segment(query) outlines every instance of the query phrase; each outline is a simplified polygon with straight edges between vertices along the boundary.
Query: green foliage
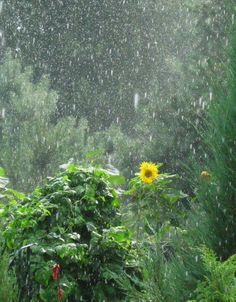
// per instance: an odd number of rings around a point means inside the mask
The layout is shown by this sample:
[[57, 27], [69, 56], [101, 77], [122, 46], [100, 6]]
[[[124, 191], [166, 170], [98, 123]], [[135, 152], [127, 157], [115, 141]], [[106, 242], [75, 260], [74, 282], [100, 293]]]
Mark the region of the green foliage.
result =
[[138, 239], [141, 240], [145, 238], [145, 234], [149, 236], [149, 240], [159, 232], [163, 227], [168, 225], [173, 226], [177, 226], [182, 218], [184, 217], [184, 207], [180, 200], [188, 196], [173, 186], [172, 181], [177, 178], [176, 175], [170, 175], [166, 173], [158, 175], [157, 179], [152, 184], [143, 184], [139, 176], [135, 177], [130, 181], [128, 189], [125, 194], [128, 195], [129, 199], [128, 203], [124, 210], [125, 211], [124, 216], [128, 224], [134, 231]]
[[17, 295], [16, 278], [13, 272], [9, 269], [8, 264], [9, 266], [8, 259], [9, 259], [5, 254], [0, 256], [0, 301], [9, 302], [16, 302], [17, 300]]
[[[236, 91], [235, 87], [236, 71], [236, 48], [235, 37], [232, 35], [232, 44], [229, 50], [230, 60], [228, 66], [228, 71], [225, 75], [225, 80], [227, 83], [227, 89], [224, 89], [224, 85], [220, 85], [215, 88], [215, 97], [210, 109], [208, 119], [207, 128], [204, 134], [204, 138], [208, 148], [209, 159], [204, 164], [209, 170], [211, 177], [210, 182], [195, 182], [198, 189], [197, 198], [201, 206], [201, 210], [205, 216], [211, 232], [211, 242], [214, 250], [219, 257], [226, 259], [236, 252], [235, 238], [236, 218], [236, 196], [235, 192], [236, 174], [236, 161], [233, 153], [235, 149], [236, 121]], [[234, 26], [233, 35], [236, 29]]]
[[[4, 0], [0, 20], [4, 35], [5, 46], [10, 47], [15, 54], [19, 58], [24, 69], [31, 65], [32, 70], [30, 78], [42, 85], [34, 85], [27, 91], [38, 90], [32, 97], [27, 95], [23, 83], [29, 79], [18, 73], [18, 79], [12, 78], [12, 82], [0, 94], [4, 96], [20, 83], [23, 87], [22, 97], [37, 108], [35, 99], [45, 100], [39, 93], [39, 86], [49, 94], [54, 101], [51, 109], [51, 101], [47, 100], [41, 108], [37, 130], [31, 129], [27, 125], [16, 130], [22, 122], [17, 113], [15, 120], [8, 119], [10, 126], [7, 135], [14, 133], [11, 143], [6, 144], [8, 159], [1, 163], [7, 170], [15, 188], [28, 191], [38, 181], [47, 175], [54, 173], [59, 162], [66, 162], [70, 157], [81, 160], [88, 151], [99, 149], [100, 154], [96, 158], [101, 162], [107, 162], [107, 149], [110, 153], [109, 160], [122, 171], [123, 176], [131, 177], [133, 168], [141, 159], [164, 162], [167, 171], [185, 176], [181, 163], [184, 159], [186, 165], [190, 165], [192, 159], [199, 161], [203, 158], [202, 141], [199, 130], [205, 123], [205, 118], [216, 83], [226, 83], [224, 76], [226, 58], [224, 52], [233, 18], [233, 1], [222, 2], [218, 0], [202, 1], [177, 1], [150, 0], [148, 6], [145, 0], [136, 1], [104, 0], [98, 3], [93, 1], [72, 2], [67, 6], [58, 0], [47, 3], [31, 3], [24, 1]], [[12, 155], [16, 139], [22, 143]], [[50, 83], [41, 80], [46, 73], [49, 77]], [[29, 111], [29, 115], [35, 116], [25, 104], [23, 112]], [[73, 115], [76, 119], [60, 119], [61, 115], [69, 117]], [[17, 174], [13, 173], [11, 157], [16, 158], [13, 164]], [[135, 106], [134, 95], [138, 95], [138, 101]], [[45, 131], [45, 119], [50, 126]], [[58, 94], [50, 92], [49, 88], [55, 89]], [[33, 117], [28, 123], [34, 124]], [[20, 170], [25, 170], [26, 178]], [[189, 187], [187, 179], [184, 186]], [[7, 77], [2, 69], [3, 78]], [[21, 100], [18, 105], [23, 109]], [[11, 107], [7, 112], [16, 110]], [[87, 120], [81, 122], [81, 116]]]
[[[17, 294], [16, 278], [14, 273], [13, 271], [9, 269], [9, 255], [5, 252], [4, 254], [3, 247], [3, 240], [2, 235], [3, 229], [2, 224], [2, 220], [0, 220], [0, 256], [1, 254], [0, 261], [0, 301], [11, 302], [16, 302]], [[0, 207], [0, 212], [1, 214], [3, 210], [3, 206], [1, 203], [6, 201], [6, 195], [8, 195], [8, 188], [7, 190], [8, 179], [4, 177], [4, 171], [5, 170], [0, 167], [0, 202], [1, 200]]]
[[[179, 226], [182, 221], [186, 216], [186, 209], [184, 205], [187, 195], [175, 188], [176, 175], [170, 175], [166, 173], [161, 173], [152, 184], [143, 184], [139, 176], [135, 177], [130, 181], [128, 189], [125, 193], [128, 198], [128, 202], [123, 208], [123, 213], [124, 219], [128, 226], [133, 230], [135, 238], [137, 242], [141, 268], [143, 276], [142, 280], [132, 279], [133, 283], [137, 283], [142, 290], [137, 290], [132, 284], [129, 277], [124, 274], [120, 278], [120, 283], [122, 287], [127, 289], [128, 295], [132, 301], [173, 301], [173, 290], [171, 280], [171, 263], [174, 256], [173, 242], [173, 237], [182, 236]], [[158, 167], [162, 166], [159, 163]]]
[[[185, 175], [180, 163], [184, 160], [185, 166], [198, 165], [193, 191], [196, 195], [187, 216], [179, 199], [186, 196], [172, 187], [172, 175], [163, 174], [151, 185], [143, 185], [137, 177], [131, 180], [127, 195], [129, 200], [124, 209], [125, 219], [138, 240], [138, 252], [132, 249], [130, 230], [120, 225], [119, 203], [114, 191], [100, 188], [100, 180], [121, 184], [124, 180], [118, 175], [107, 176], [105, 171], [94, 169], [84, 170], [69, 166], [68, 170], [35, 191], [29, 198], [13, 190], [6, 189], [6, 179], [0, 178], [3, 197], [10, 200], [4, 211], [5, 218], [4, 237], [6, 246], [14, 252], [27, 243], [37, 243], [32, 248], [32, 271], [35, 275], [35, 299], [55, 301], [57, 284], [53, 282], [51, 269], [54, 263], [60, 262], [60, 280], [65, 299], [77, 299], [82, 296], [88, 301], [130, 299], [134, 301], [179, 301], [184, 302], [188, 299], [208, 299], [210, 292], [216, 301], [229, 285], [229, 294], [234, 298], [233, 260], [218, 263], [210, 252], [204, 252], [202, 264], [199, 248], [202, 243], [214, 250], [219, 257], [226, 259], [236, 252], [235, 239], [236, 220], [235, 201], [236, 166], [234, 152], [236, 130], [235, 49], [229, 69], [226, 50], [231, 27], [235, 22], [235, 1], [208, 0], [162, 1], [113, 1], [83, 1], [66, 6], [62, 1], [34, 2], [5, 0], [0, 18], [6, 42], [22, 60], [21, 64], [7, 55], [1, 67], [0, 88], [0, 101], [1, 109], [0, 132], [1, 162], [15, 187], [28, 190], [45, 176], [54, 172], [58, 165], [72, 157], [81, 159], [85, 153], [86, 161], [107, 162], [116, 165], [126, 177], [134, 174], [132, 170], [141, 160], [164, 161], [166, 171]], [[131, 273], [136, 265], [135, 256], [140, 259], [143, 275], [142, 281]], [[208, 180], [200, 179], [200, 169], [207, 169], [211, 176]], [[224, 280], [217, 280], [219, 271], [224, 276], [228, 273]], [[200, 282], [196, 293], [197, 282], [206, 275], [208, 280]], [[216, 292], [212, 287], [218, 284], [221, 291]], [[45, 73], [49, 75], [50, 82], [43, 77]], [[189, 189], [189, 178], [184, 185]], [[134, 94], [139, 95], [136, 104]], [[209, 264], [214, 263], [214, 271]], [[76, 119], [68, 118], [72, 114]]]
[[13, 59], [9, 52], [5, 58], [4, 63], [0, 65], [0, 104], [2, 112], [0, 123], [1, 164], [6, 170], [13, 187], [22, 191], [29, 191], [38, 182], [48, 175], [55, 172], [61, 162], [67, 161], [72, 157], [76, 158], [78, 154], [81, 154], [86, 128], [86, 122], [81, 121], [77, 128], [75, 126], [75, 120], [71, 118], [64, 118], [57, 122], [53, 122], [53, 116], [56, 110], [57, 96], [55, 92], [49, 90], [48, 80], [44, 78], [37, 84], [32, 83], [32, 71], [28, 68], [23, 71], [19, 59]]
[[[174, 296], [176, 301], [184, 302], [194, 298], [198, 293], [200, 301], [235, 301], [235, 279], [231, 277], [235, 272], [235, 257], [221, 264], [215, 260], [211, 260], [212, 255], [204, 256], [202, 263], [198, 246], [204, 245], [213, 250], [220, 259], [225, 260], [235, 253], [236, 249], [235, 244], [235, 183], [236, 167], [233, 152], [235, 148], [235, 107], [235, 43], [233, 45], [230, 65], [224, 66], [224, 70], [228, 69], [221, 84], [216, 80], [213, 95], [214, 102], [211, 103], [203, 135], [207, 150], [206, 158], [199, 166], [195, 175], [194, 190], [196, 196], [191, 204], [190, 211], [186, 221], [173, 230], [166, 233], [168, 240], [165, 251], [164, 256], [168, 255], [167, 259], [158, 253], [145, 254], [149, 264], [148, 269], [151, 275], [151, 264], [156, 261], [160, 261], [160, 277], [153, 279], [152, 285], [159, 289], [163, 300], [172, 302]], [[210, 175], [207, 179], [200, 176], [200, 171], [207, 169]], [[203, 277], [207, 276], [207, 280], [200, 283], [197, 293], [194, 292], [198, 283]], [[147, 290], [143, 298], [144, 302], [146, 297], [150, 297], [151, 291]], [[155, 249], [160, 250], [160, 242], [158, 238]], [[214, 274], [211, 266], [209, 262], [215, 263]], [[211, 291], [211, 297], [201, 295], [209, 295]], [[227, 288], [230, 289], [227, 297]], [[220, 287], [214, 290], [214, 286]]]
[[233, 255], [223, 262], [217, 260], [215, 253], [213, 251], [206, 248], [202, 248], [202, 258], [207, 275], [205, 276], [205, 280], [200, 282], [197, 287], [196, 292], [197, 295], [196, 300], [192, 300], [191, 302], [197, 301], [202, 302], [206, 301], [211, 302], [219, 302], [217, 301], [226, 302], [232, 302], [236, 301], [236, 279], [235, 275], [236, 271], [236, 255]]
[[[154, 162], [160, 161], [164, 163], [166, 171], [183, 176], [181, 185], [190, 191], [188, 175], [184, 166], [190, 167], [194, 164], [202, 162], [207, 154], [205, 142], [202, 137], [202, 131], [207, 122], [207, 114], [211, 103], [216, 93], [215, 88], [220, 86], [223, 92], [227, 91], [227, 80], [225, 76], [227, 69], [227, 56], [225, 48], [229, 41], [235, 10], [235, 4], [233, 0], [226, 1], [216, 0], [203, 1], [187, 0], [175, 6], [175, 13], [179, 17], [172, 30], [175, 34], [175, 41], [173, 40], [173, 49], [166, 51], [165, 57], [167, 78], [159, 79], [157, 83], [153, 83], [153, 89], [143, 104], [143, 108], [139, 113], [139, 119], [142, 125], [136, 125], [137, 136], [143, 138], [143, 147], [145, 151], [146, 158]], [[164, 7], [170, 6], [162, 1]]]
[[[121, 301], [125, 300], [125, 294], [116, 283], [115, 276], [125, 272], [131, 275], [138, 275], [137, 255], [135, 249], [131, 247], [131, 231], [120, 224], [119, 204], [118, 197], [114, 189], [109, 184], [110, 176], [102, 170], [97, 168], [81, 168], [69, 163], [67, 170], [53, 178], [49, 178], [44, 186], [36, 188], [30, 196], [19, 200], [13, 197], [5, 207], [1, 217], [4, 223], [3, 239], [9, 251], [16, 253], [23, 245], [32, 244], [31, 267], [31, 276], [34, 276], [34, 299], [42, 301], [56, 301], [56, 289], [59, 284], [63, 291], [63, 301], [69, 300], [84, 301]], [[55, 262], [60, 264], [59, 282], [54, 282], [52, 276], [52, 269]]]
[[[86, 147], [89, 151], [94, 149], [101, 152], [97, 152], [94, 157], [94, 161], [97, 163], [106, 163], [111, 164], [121, 171], [123, 175], [129, 179], [133, 176], [134, 170], [133, 172], [134, 167], [138, 165], [142, 158], [144, 158], [144, 149], [142, 149], [142, 145], [141, 141], [137, 137], [136, 139], [131, 137], [122, 131], [120, 127], [114, 124], [107, 129], [103, 131], [98, 131], [93, 134], [89, 136], [88, 141]], [[139, 150], [139, 152], [136, 151]]]

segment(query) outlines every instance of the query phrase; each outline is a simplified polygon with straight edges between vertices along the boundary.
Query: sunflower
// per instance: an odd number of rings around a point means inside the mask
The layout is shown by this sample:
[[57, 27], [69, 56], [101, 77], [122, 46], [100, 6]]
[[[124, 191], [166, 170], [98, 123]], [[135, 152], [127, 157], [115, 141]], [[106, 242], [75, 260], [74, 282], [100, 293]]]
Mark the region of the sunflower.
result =
[[211, 175], [206, 171], [202, 171], [201, 173], [201, 177], [206, 178], [210, 178]]
[[158, 175], [158, 171], [157, 167], [154, 163], [150, 162], [142, 162], [140, 166], [140, 178], [142, 182], [147, 183], [151, 183], [156, 179]]

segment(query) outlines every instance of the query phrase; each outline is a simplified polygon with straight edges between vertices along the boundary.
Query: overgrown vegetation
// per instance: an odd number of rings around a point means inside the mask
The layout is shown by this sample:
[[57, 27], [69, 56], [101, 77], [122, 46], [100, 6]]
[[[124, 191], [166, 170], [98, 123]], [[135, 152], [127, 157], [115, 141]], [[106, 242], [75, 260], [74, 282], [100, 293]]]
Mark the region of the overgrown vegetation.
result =
[[[0, 67], [0, 146], [1, 150], [0, 165], [4, 167], [12, 189], [8, 188], [4, 170], [0, 168], [0, 226], [0, 253], [0, 302], [61, 301], [191, 302], [236, 302], [236, 237], [236, 187], [236, 141], [236, 47], [235, 2], [230, 0], [146, 1], [83, 1], [66, 6], [62, 1], [33, 3], [5, 0], [0, 8], [0, 22], [3, 32], [0, 36], [3, 56]], [[63, 162], [61, 173], [54, 176]], [[108, 165], [109, 171], [100, 167]]]
[[[3, 220], [3, 245], [7, 250], [15, 255], [14, 261], [17, 268], [17, 274], [23, 281], [26, 276], [32, 279], [29, 286], [21, 280], [20, 301], [28, 301], [28, 286], [32, 294], [31, 298], [35, 301], [57, 301], [57, 289], [60, 288], [63, 301], [69, 300], [74, 301], [122, 301], [126, 298], [123, 291], [117, 284], [114, 276], [125, 272], [127, 275], [141, 277], [138, 265], [137, 251], [131, 244], [131, 231], [121, 224], [118, 197], [115, 191], [109, 184], [110, 176], [100, 169], [91, 168], [83, 169], [70, 164], [66, 170], [54, 178], [50, 178], [44, 186], [35, 189], [32, 194], [19, 200], [19, 193], [11, 197], [1, 216]], [[31, 245], [30, 268], [28, 266], [26, 256], [23, 251], [20, 258], [19, 251]], [[57, 264], [59, 276], [53, 279], [52, 269]]]
[[[141, 0], [137, 2], [118, 0], [114, 1], [106, 0], [101, 2], [87, 1], [66, 5], [61, 1], [52, 1], [48, 3], [30, 3], [26, 1], [16, 2], [12, 0], [4, 0], [0, 14], [1, 43], [1, 52], [3, 56], [1, 70], [1, 98], [0, 102], [2, 138], [0, 144], [4, 154], [1, 158], [1, 165], [6, 168], [7, 173], [15, 188], [30, 192], [36, 184], [46, 176], [55, 174], [60, 164], [71, 159], [87, 162], [86, 153], [97, 150], [95, 160], [105, 164], [111, 163], [129, 178], [133, 176], [134, 167], [144, 160], [164, 163], [166, 172], [182, 175], [185, 187], [189, 190], [186, 172], [181, 163], [184, 159], [186, 165], [191, 165], [191, 161], [200, 162], [204, 157], [203, 142], [198, 130], [204, 125], [208, 108], [214, 94], [214, 85], [225, 83], [224, 73], [226, 60], [225, 49], [229, 42], [230, 27], [234, 19], [234, 1], [230, 0], [226, 3], [218, 0], [200, 1], [174, 1], [152, 0], [148, 2]], [[15, 60], [9, 59], [8, 48], [10, 49]]]
[[217, 260], [216, 256], [210, 249], [202, 248], [202, 259], [207, 275], [205, 276], [205, 280], [200, 282], [197, 287], [196, 291], [197, 295], [196, 300], [190, 301], [188, 302], [206, 301], [213, 302], [220, 301], [225, 302], [236, 301], [236, 279], [235, 275], [236, 269], [236, 255], [231, 256], [231, 257], [223, 262]]
[[[16, 302], [17, 300], [17, 284], [16, 277], [14, 273], [14, 270], [10, 270], [9, 267], [9, 254], [4, 251], [3, 244], [2, 231], [3, 233], [3, 222], [4, 221], [0, 220], [0, 235], [1, 233], [0, 242], [0, 301], [12, 302]], [[0, 216], [3, 210], [2, 207], [2, 203], [6, 202], [6, 195], [10, 193], [9, 191], [7, 194], [7, 189], [8, 179], [4, 177], [4, 171], [1, 167], [0, 170], [0, 202], [1, 200], [0, 207]]]
[[3, 254], [5, 255], [1, 255], [0, 264], [0, 299], [1, 301], [10, 302], [16, 302], [17, 300], [17, 293], [16, 278], [14, 274], [10, 269], [9, 271], [9, 259], [8, 255]]

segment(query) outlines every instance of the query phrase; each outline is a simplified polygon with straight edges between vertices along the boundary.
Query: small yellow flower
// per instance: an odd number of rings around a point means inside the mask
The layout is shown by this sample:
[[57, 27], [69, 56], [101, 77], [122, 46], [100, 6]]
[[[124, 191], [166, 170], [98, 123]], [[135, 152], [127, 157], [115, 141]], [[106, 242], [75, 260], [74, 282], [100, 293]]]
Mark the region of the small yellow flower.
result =
[[202, 171], [201, 173], [201, 177], [205, 178], [209, 178], [210, 176], [210, 174], [206, 171]]
[[150, 184], [151, 183], [156, 179], [158, 175], [158, 171], [157, 167], [154, 163], [150, 162], [142, 162], [140, 166], [140, 178], [142, 182]]

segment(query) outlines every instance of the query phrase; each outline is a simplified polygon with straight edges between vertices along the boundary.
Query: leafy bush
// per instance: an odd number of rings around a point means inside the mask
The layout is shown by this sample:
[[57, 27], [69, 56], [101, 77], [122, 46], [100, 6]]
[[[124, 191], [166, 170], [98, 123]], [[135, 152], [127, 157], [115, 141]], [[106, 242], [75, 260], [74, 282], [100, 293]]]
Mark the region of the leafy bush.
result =
[[202, 302], [206, 301], [211, 302], [232, 302], [236, 301], [236, 279], [235, 275], [236, 271], [236, 255], [229, 257], [226, 261], [222, 262], [217, 260], [215, 253], [211, 250], [203, 247], [202, 252], [202, 258], [207, 274], [205, 277], [205, 280], [199, 283], [196, 290], [197, 295], [196, 299], [191, 302]]
[[[19, 201], [12, 198], [2, 214], [4, 221], [4, 241], [8, 249], [17, 255], [21, 247], [32, 244], [31, 249], [30, 274], [33, 279], [33, 300], [38, 301], [57, 301], [57, 290], [60, 289], [59, 294], [62, 300], [77, 301], [124, 301], [125, 294], [116, 283], [115, 276], [125, 272], [132, 275], [138, 273], [135, 250], [131, 245], [131, 233], [129, 229], [120, 225], [119, 204], [116, 192], [109, 184], [111, 177], [101, 169], [91, 168], [86, 169], [70, 164], [64, 172], [53, 178], [49, 178], [44, 186], [35, 189], [30, 196]], [[53, 280], [52, 270], [58, 263], [60, 267], [58, 269], [59, 277]], [[25, 276], [27, 267], [23, 267], [21, 272], [17, 273]], [[20, 260], [15, 257], [16, 264]], [[21, 257], [25, 257], [23, 252]]]

